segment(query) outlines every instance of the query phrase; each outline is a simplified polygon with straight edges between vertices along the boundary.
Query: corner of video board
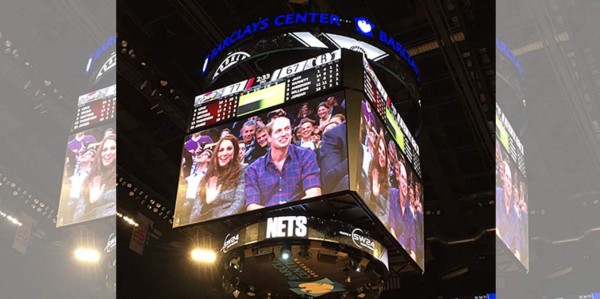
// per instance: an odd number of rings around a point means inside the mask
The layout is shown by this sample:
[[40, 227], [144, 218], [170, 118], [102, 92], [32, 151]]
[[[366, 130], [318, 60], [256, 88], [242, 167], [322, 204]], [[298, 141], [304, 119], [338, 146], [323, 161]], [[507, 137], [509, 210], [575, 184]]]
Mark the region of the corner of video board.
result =
[[528, 222], [528, 189], [525, 165], [523, 145], [500, 107], [496, 104], [496, 198], [496, 234], [514, 256], [523, 266], [527, 271], [529, 268], [529, 245]]
[[67, 142], [58, 213], [56, 225], [61, 227], [116, 215], [116, 102], [116, 85], [112, 85], [83, 95], [78, 98], [78, 104], [74, 124]]
[[359, 157], [359, 177], [356, 188], [366, 204], [418, 265], [424, 271], [424, 225], [423, 210], [424, 192], [419, 156], [419, 147], [402, 118], [393, 105], [391, 99], [378, 79], [367, 59], [363, 57], [364, 77], [364, 89], [366, 97], [361, 106], [360, 127], [359, 139], [363, 153]]

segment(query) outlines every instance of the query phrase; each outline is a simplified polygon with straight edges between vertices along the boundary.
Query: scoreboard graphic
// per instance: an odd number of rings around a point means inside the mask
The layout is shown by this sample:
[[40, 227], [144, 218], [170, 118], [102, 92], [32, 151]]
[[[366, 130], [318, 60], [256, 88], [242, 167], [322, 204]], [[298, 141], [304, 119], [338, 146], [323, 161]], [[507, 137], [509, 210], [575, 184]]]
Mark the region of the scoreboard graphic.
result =
[[290, 101], [337, 87], [341, 85], [341, 70], [340, 66], [341, 50], [335, 51], [283, 67], [272, 72], [238, 82], [214, 91], [207, 92], [195, 98], [193, 115], [190, 124], [189, 131], [218, 123]]

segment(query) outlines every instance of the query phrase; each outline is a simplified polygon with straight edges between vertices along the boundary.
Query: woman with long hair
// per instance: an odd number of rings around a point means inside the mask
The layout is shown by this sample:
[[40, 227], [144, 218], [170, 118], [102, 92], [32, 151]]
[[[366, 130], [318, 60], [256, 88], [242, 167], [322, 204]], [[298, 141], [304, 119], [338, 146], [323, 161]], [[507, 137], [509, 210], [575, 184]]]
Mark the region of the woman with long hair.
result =
[[238, 140], [234, 136], [229, 134], [221, 137], [214, 147], [214, 152], [207, 171], [200, 183], [200, 188], [190, 216], [190, 223], [236, 214], [242, 211], [245, 205], [244, 192], [244, 173], [243, 168], [238, 158], [240, 149]]
[[322, 131], [325, 126], [331, 119], [331, 107], [325, 102], [321, 102], [318, 106], [317, 111], [317, 115], [319, 119], [318, 122], [319, 131], [320, 130]]
[[92, 168], [88, 177], [88, 187], [84, 192], [85, 197], [88, 201], [85, 209], [86, 219], [92, 219], [99, 218], [116, 214], [116, 145], [116, 134], [107, 134], [100, 143], [97, 149], [97, 153]]
[[389, 205], [388, 201], [390, 186], [388, 178], [388, 163], [385, 139], [382, 130], [376, 140], [376, 146], [373, 157], [369, 164], [365, 189], [365, 194], [364, 198], [378, 217], [384, 224], [387, 228], [389, 221]]

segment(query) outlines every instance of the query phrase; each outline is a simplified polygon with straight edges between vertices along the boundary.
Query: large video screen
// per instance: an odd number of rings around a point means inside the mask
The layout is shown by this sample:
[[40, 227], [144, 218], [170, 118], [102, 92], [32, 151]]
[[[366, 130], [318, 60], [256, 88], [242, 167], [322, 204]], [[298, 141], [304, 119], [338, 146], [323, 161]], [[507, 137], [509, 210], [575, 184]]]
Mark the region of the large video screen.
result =
[[527, 270], [529, 267], [528, 209], [528, 192], [526, 175], [524, 171], [523, 150], [518, 139], [504, 116], [497, 107], [497, 114], [496, 122], [497, 126], [496, 143], [496, 233], [506, 246], [523, 265]]
[[69, 137], [66, 152], [57, 222], [57, 227], [68, 225], [115, 215], [116, 211], [116, 133], [114, 125], [106, 125], [79, 132]]
[[338, 92], [303, 102], [298, 102], [282, 108], [267, 110], [263, 113], [191, 134], [185, 138], [173, 227], [197, 223], [267, 207], [275, 206], [324, 194], [348, 189], [348, 167], [344, 93]]
[[362, 152], [359, 157], [360, 176], [358, 182], [357, 190], [367, 205], [390, 232], [422, 269], [424, 269], [423, 192], [423, 185], [417, 173], [404, 155], [402, 150], [377, 116], [370, 103], [365, 100], [362, 104], [360, 122], [360, 141]]

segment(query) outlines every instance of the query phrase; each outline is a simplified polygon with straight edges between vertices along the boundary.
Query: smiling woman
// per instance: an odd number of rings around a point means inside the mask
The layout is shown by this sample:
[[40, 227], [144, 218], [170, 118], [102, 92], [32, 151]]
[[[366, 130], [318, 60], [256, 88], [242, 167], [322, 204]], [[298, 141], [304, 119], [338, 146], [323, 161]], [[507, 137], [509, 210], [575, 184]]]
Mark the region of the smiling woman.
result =
[[116, 190], [115, 186], [116, 178], [116, 134], [107, 134], [100, 143], [98, 147], [99, 155], [97, 155], [93, 166], [89, 176], [88, 188], [84, 191], [85, 197], [88, 201], [85, 210], [85, 214], [90, 216], [90, 218], [99, 218], [116, 214]]
[[200, 189], [197, 197], [194, 202], [190, 218], [190, 222], [194, 222], [226, 216], [239, 213], [244, 208], [244, 173], [239, 159], [237, 159], [240, 151], [239, 143], [235, 136], [227, 134], [220, 138], [214, 147], [215, 154], [212, 157], [207, 171], [200, 183]]

